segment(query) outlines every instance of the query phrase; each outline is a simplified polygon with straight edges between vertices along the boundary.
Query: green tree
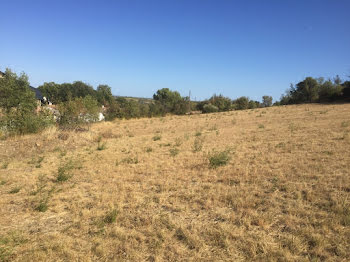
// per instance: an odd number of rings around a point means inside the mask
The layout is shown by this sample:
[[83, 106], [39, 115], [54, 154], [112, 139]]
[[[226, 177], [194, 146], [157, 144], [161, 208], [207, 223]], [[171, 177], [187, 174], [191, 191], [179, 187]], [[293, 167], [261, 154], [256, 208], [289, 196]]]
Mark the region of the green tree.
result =
[[36, 106], [36, 101], [34, 92], [31, 91], [29, 87], [28, 77], [24, 72], [19, 76], [15, 73], [10, 70], [11, 69], [6, 69], [4, 77], [0, 79], [0, 107], [3, 108], [7, 113], [13, 108], [15, 108], [27, 111], [33, 111]]
[[97, 88], [97, 94], [96, 94], [98, 102], [101, 104], [106, 105], [111, 103], [113, 99], [114, 99], [112, 94], [111, 89], [108, 85], [99, 85]]
[[44, 97], [45, 96], [50, 101], [55, 104], [57, 104], [61, 102], [63, 102], [60, 96], [60, 85], [53, 82], [48, 82], [50, 83], [45, 82], [44, 84], [38, 87]]
[[0, 114], [0, 130], [8, 135], [35, 133], [54, 123], [52, 115], [48, 112], [44, 111], [37, 113], [35, 111], [37, 104], [34, 92], [29, 87], [28, 77], [23, 73], [19, 76], [12, 72], [11, 70], [7, 69], [3, 78], [0, 78], [0, 106], [4, 111], [2, 117]]
[[227, 111], [231, 110], [232, 106], [232, 102], [230, 98], [226, 97], [225, 97], [222, 95], [221, 94], [219, 95], [214, 94], [209, 100], [208, 102], [213, 105], [217, 107], [219, 111]]
[[262, 97], [262, 103], [263, 107], [268, 107], [272, 106], [272, 104], [273, 98], [270, 96], [266, 96], [266, 95]]
[[237, 98], [234, 102], [233, 100], [234, 108], [237, 110], [241, 110], [248, 109], [249, 107], [249, 98], [244, 96], [241, 96], [243, 97]]
[[186, 111], [188, 107], [188, 102], [183, 98], [181, 96], [177, 91], [172, 91], [168, 88], [164, 88], [159, 90], [153, 95], [153, 98], [157, 103], [158, 101], [163, 108], [164, 113], [184, 114]]
[[95, 98], [90, 96], [80, 97], [64, 102], [60, 103], [58, 107], [61, 114], [59, 124], [66, 128], [73, 129], [88, 123], [97, 121], [100, 110], [100, 106]]

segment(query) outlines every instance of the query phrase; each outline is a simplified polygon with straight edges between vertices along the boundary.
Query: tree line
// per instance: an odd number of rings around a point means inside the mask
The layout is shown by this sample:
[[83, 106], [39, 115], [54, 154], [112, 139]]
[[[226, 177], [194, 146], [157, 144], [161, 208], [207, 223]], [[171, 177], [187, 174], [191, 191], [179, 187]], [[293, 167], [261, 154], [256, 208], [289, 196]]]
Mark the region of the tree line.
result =
[[[153, 95], [153, 99], [137, 99], [121, 97], [114, 97], [108, 85], [98, 85], [96, 89], [81, 81], [60, 84], [52, 82], [46, 83], [38, 87], [42, 94], [55, 105], [60, 115], [58, 120], [59, 126], [72, 127], [88, 122], [96, 121], [103, 105], [103, 112], [107, 120], [112, 120], [116, 118], [130, 118], [163, 116], [167, 114], [183, 115], [192, 111], [200, 111], [204, 113], [208, 113], [259, 108], [265, 107], [292, 104], [346, 101], [350, 101], [350, 81], [342, 81], [338, 76], [332, 79], [306, 77], [303, 81], [291, 86], [281, 98], [273, 104], [272, 96], [264, 95], [261, 102], [249, 99], [249, 97], [243, 96], [235, 99], [215, 94], [208, 99], [201, 101], [191, 101], [189, 96], [182, 97], [179, 92], [166, 88], [160, 89]], [[37, 103], [34, 93], [29, 87], [28, 76], [23, 73], [18, 75], [7, 68], [3, 78], [0, 78], [0, 133], [12, 133], [16, 134], [35, 133], [56, 122], [52, 116], [52, 111], [44, 110], [35, 113]]]
[[327, 79], [326, 81], [323, 77], [317, 78], [307, 77], [302, 81], [295, 85], [291, 84], [290, 88], [286, 92], [276, 104], [277, 105], [299, 104], [304, 103], [313, 103], [342, 102], [350, 102], [350, 81], [342, 81], [338, 75], [332, 79]]

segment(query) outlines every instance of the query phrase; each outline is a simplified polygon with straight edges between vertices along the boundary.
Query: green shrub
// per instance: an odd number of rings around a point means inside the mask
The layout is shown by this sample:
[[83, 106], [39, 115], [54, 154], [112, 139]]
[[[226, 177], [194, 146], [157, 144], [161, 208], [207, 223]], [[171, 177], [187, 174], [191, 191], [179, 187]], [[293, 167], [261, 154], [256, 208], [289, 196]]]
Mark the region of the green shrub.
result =
[[122, 161], [122, 163], [133, 164], [138, 164], [139, 161], [137, 157], [131, 158], [133, 157], [126, 157], [128, 158], [124, 158]]
[[35, 209], [40, 212], [44, 212], [47, 211], [48, 207], [48, 198], [44, 198], [46, 199], [41, 199], [39, 203], [36, 207]]
[[213, 152], [213, 153], [209, 155], [209, 166], [212, 168], [217, 168], [217, 167], [226, 165], [230, 160], [231, 158], [229, 154], [230, 152], [227, 150], [219, 152]]
[[205, 104], [203, 107], [203, 113], [212, 113], [220, 111], [218, 110], [220, 109], [216, 106], [211, 104]]
[[71, 160], [68, 161], [60, 166], [58, 169], [56, 180], [58, 182], [63, 182], [69, 180], [73, 175], [71, 171], [74, 169], [78, 168], [76, 164]]
[[66, 129], [75, 129], [92, 122], [96, 122], [98, 120], [98, 116], [100, 111], [100, 108], [96, 99], [90, 96], [87, 96], [83, 98], [75, 98], [74, 100], [70, 100], [66, 102], [59, 104], [59, 110], [61, 115], [59, 121], [60, 126]]
[[16, 187], [12, 189], [8, 192], [11, 194], [15, 194], [19, 192], [21, 188], [22, 187]]
[[0, 128], [5, 134], [10, 135], [20, 135], [32, 133], [37, 133], [43, 130], [49, 126], [55, 123], [53, 116], [50, 112], [44, 110], [38, 113], [31, 111], [23, 110], [19, 107], [17, 110], [13, 110], [6, 114], [0, 120]]
[[203, 146], [203, 140], [204, 142], [203, 138], [199, 137], [196, 137], [194, 141], [193, 148], [192, 147], [193, 151], [194, 152], [198, 152], [202, 150]]
[[177, 147], [182, 145], [182, 141], [180, 137], [179, 137], [175, 139], [175, 146], [177, 146]]
[[97, 150], [101, 151], [105, 149], [106, 149], [106, 142], [103, 143], [99, 142], [97, 148]]
[[156, 141], [161, 140], [161, 136], [159, 135], [157, 135], [153, 137], [153, 141]]
[[169, 151], [172, 157], [174, 157], [179, 154], [179, 149], [175, 148], [171, 148]]
[[9, 162], [5, 161], [7, 162], [5, 162], [1, 165], [1, 169], [7, 169], [9, 165]]
[[118, 213], [116, 209], [114, 209], [108, 212], [107, 213], [104, 218], [103, 221], [103, 222], [107, 224], [111, 224], [115, 222], [116, 222], [117, 215]]

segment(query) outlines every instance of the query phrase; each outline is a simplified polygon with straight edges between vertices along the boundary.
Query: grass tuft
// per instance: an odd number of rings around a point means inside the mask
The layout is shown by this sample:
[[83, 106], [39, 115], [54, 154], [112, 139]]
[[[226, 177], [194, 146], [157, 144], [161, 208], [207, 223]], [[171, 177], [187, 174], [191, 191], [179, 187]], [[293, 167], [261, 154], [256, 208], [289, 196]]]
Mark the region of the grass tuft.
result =
[[106, 142], [103, 143], [99, 142], [97, 148], [98, 151], [101, 151], [107, 148], [106, 146]]
[[14, 194], [18, 193], [21, 189], [21, 187], [16, 187], [9, 191], [10, 194]]

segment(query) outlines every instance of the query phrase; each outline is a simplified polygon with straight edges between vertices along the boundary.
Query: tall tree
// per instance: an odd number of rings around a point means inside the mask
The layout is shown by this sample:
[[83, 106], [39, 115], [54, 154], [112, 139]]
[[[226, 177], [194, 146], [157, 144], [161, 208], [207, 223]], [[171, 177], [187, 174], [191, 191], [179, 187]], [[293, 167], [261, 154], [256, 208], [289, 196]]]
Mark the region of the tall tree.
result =
[[13, 108], [20, 108], [21, 110], [32, 111], [36, 106], [36, 101], [34, 92], [30, 90], [29, 86], [28, 77], [24, 72], [19, 76], [15, 73], [10, 70], [11, 69], [6, 69], [4, 77], [0, 79], [0, 107], [4, 108], [8, 112]]
[[266, 95], [262, 97], [262, 103], [263, 107], [270, 107], [272, 104], [273, 98], [270, 96], [266, 96]]

